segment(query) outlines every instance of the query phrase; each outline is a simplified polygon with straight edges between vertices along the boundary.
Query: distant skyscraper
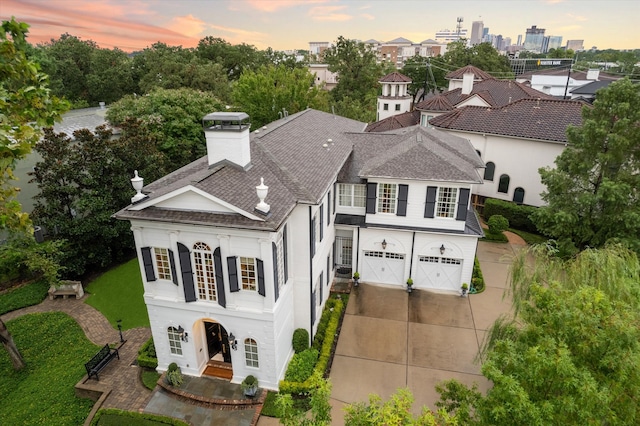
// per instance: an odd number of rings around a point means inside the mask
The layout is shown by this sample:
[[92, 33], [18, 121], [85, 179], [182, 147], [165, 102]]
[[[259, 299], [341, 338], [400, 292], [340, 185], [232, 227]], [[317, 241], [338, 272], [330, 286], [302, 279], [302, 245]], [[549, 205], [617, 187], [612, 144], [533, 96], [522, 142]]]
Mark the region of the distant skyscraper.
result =
[[580, 51], [584, 50], [584, 40], [567, 40], [566, 49], [570, 49], [574, 51]]
[[456, 30], [450, 30], [447, 29], [436, 32], [435, 36], [435, 40], [440, 43], [448, 43], [456, 41], [462, 38], [467, 38], [467, 29], [460, 29], [460, 31]]
[[517, 38], [517, 42], [516, 45], [520, 46], [522, 43], [522, 36], [520, 33]]
[[511, 41], [513, 40], [509, 37], [507, 37], [504, 39], [504, 43], [505, 49], [510, 46], [511, 46]]
[[531, 28], [527, 28], [524, 43], [524, 49], [528, 51], [540, 53], [544, 51], [543, 48], [544, 38], [545, 29], [538, 28], [534, 24]]
[[557, 49], [561, 47], [562, 45], [562, 36], [548, 36], [549, 41], [548, 42], [547, 51], [551, 49]]
[[483, 21], [473, 21], [472, 24], [471, 37], [470, 39], [471, 45], [476, 45], [482, 43], [483, 33], [484, 26]]

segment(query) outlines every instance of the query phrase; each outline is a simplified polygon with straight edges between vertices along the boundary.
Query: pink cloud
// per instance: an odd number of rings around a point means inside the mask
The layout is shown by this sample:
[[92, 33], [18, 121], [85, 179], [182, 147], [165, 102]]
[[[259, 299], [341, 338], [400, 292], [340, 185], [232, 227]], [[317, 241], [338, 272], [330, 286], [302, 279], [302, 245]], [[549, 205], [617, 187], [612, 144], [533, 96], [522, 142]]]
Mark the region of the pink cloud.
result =
[[[326, 3], [332, 0], [246, 0], [246, 2], [254, 9], [265, 12], [274, 12], [278, 10], [283, 9], [304, 5], [316, 3]], [[240, 10], [236, 8], [234, 4], [234, 10]]]
[[345, 13], [338, 13], [344, 10], [347, 6], [343, 5], [339, 6], [318, 6], [314, 7], [309, 11], [309, 15], [313, 20], [320, 21], [345, 21], [350, 20], [354, 17]]

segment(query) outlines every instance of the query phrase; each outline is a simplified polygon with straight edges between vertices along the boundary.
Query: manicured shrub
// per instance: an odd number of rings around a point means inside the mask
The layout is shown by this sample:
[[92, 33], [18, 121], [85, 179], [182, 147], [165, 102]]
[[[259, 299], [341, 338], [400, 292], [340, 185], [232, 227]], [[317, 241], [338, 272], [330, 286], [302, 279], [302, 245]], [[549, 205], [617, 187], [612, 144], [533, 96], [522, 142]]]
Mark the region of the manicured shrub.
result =
[[314, 349], [307, 349], [295, 354], [290, 362], [285, 375], [285, 380], [303, 382], [309, 378], [313, 372], [318, 358], [318, 351]]
[[157, 368], [157, 358], [153, 338], [150, 338], [141, 348], [138, 352], [137, 363], [140, 367], [148, 368], [153, 369]]
[[536, 233], [538, 232], [536, 227], [530, 218], [530, 216], [537, 208], [532, 206], [520, 205], [507, 201], [492, 198], [488, 198], [485, 202], [483, 214], [483, 218], [489, 218], [494, 215], [499, 215], [503, 216], [508, 220], [511, 227], [529, 232]]
[[504, 216], [500, 215], [494, 215], [489, 218], [488, 223], [490, 233], [500, 233], [504, 231], [509, 228], [509, 222]]
[[475, 293], [479, 293], [485, 290], [485, 283], [477, 256], [474, 260], [474, 264], [471, 283]]
[[172, 371], [177, 371], [179, 369], [178, 365], [174, 362], [170, 363], [167, 369], [167, 373], [174, 372]]
[[307, 330], [302, 328], [299, 328], [294, 331], [292, 339], [292, 343], [295, 353], [299, 353], [309, 348], [309, 334]]
[[183, 376], [180, 370], [178, 368], [177, 370], [173, 370], [166, 373], [167, 380], [172, 386], [179, 387], [181, 386], [184, 380]]

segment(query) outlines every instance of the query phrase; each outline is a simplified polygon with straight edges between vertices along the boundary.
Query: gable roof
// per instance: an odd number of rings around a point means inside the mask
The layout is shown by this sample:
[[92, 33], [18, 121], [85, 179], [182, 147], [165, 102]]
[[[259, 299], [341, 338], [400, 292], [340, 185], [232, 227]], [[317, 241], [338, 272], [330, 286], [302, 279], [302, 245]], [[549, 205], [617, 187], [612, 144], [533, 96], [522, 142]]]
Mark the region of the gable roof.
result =
[[574, 94], [589, 95], [595, 95], [598, 90], [602, 88], [606, 87], [614, 81], [610, 80], [605, 80], [603, 81], [594, 81], [581, 86], [570, 90], [570, 93]]
[[492, 108], [473, 106], [457, 109], [431, 119], [430, 124], [439, 128], [477, 133], [497, 135], [567, 143], [566, 130], [569, 125], [578, 126], [582, 125], [582, 107], [586, 104], [582, 102], [567, 100], [539, 99], [523, 99], [499, 108]]
[[411, 83], [412, 79], [398, 72], [393, 72], [391, 73], [386, 75], [378, 81], [382, 83], [387, 82], [396, 82]]
[[[431, 97], [417, 104], [415, 108], [419, 110], [430, 111], [450, 111], [452, 108], [474, 96], [479, 96], [492, 107], [499, 107], [504, 106], [522, 99], [554, 99], [554, 97], [543, 93], [519, 83], [509, 80], [499, 80], [492, 78], [473, 83], [472, 92], [466, 95], [462, 93], [462, 88], [454, 89]], [[434, 100], [434, 98], [442, 98], [439, 100]]]
[[420, 120], [420, 111], [416, 110], [394, 115], [370, 124], [365, 128], [364, 132], [384, 132], [411, 126], [419, 124]]
[[477, 169], [485, 166], [469, 141], [432, 128], [414, 126], [387, 133], [355, 133], [349, 135], [354, 145], [352, 157], [339, 176], [341, 182], [359, 183], [363, 179], [373, 177], [418, 180], [462, 182], [482, 183]]
[[413, 44], [413, 42], [407, 39], [402, 37], [399, 37], [390, 41], [385, 42], [385, 44]]
[[445, 75], [445, 79], [462, 79], [465, 74], [470, 73], [474, 74], [474, 80], [476, 81], [494, 78], [491, 75], [476, 67], [472, 65], [467, 65], [467, 66], [460, 68], [456, 70], [452, 71]]

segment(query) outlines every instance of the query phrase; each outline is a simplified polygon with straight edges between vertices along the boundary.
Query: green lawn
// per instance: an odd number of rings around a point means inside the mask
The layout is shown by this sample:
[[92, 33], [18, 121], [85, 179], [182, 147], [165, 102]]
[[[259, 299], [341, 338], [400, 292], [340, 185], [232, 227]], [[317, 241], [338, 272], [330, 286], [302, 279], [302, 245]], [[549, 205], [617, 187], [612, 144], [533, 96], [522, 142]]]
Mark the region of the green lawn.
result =
[[91, 343], [74, 319], [62, 312], [51, 312], [26, 315], [7, 322], [6, 324], [27, 365], [23, 370], [16, 372], [13, 368], [7, 352], [0, 349], [0, 417], [2, 425], [81, 425], [88, 415], [94, 403], [91, 399], [80, 399], [75, 396], [74, 386], [85, 374], [84, 364], [96, 353], [99, 347]]
[[85, 290], [91, 294], [85, 302], [99, 310], [116, 329], [118, 319], [122, 319], [122, 326], [124, 330], [139, 327], [150, 327], [149, 319], [143, 297], [143, 286], [138, 262], [135, 258], [106, 272], [88, 285]]
[[1, 295], [0, 296], [0, 315], [25, 307], [39, 304], [46, 298], [49, 287], [44, 281], [35, 281], [11, 290]]

